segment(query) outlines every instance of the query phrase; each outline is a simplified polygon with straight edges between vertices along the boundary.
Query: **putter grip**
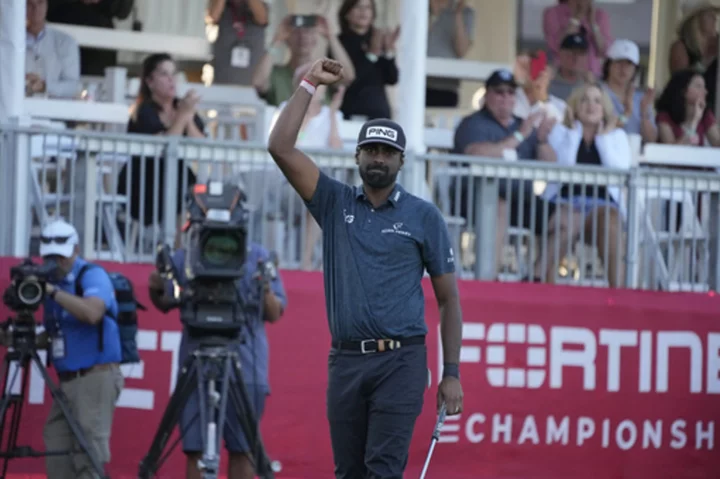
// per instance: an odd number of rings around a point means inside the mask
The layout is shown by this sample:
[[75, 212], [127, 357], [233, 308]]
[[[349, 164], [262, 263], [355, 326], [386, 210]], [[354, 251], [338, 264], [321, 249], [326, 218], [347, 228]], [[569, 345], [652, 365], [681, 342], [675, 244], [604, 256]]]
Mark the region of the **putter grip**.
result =
[[443, 402], [440, 408], [438, 417], [433, 434], [433, 438], [437, 440], [440, 434], [440, 429], [443, 425], [445, 421], [447, 411], [446, 404]]

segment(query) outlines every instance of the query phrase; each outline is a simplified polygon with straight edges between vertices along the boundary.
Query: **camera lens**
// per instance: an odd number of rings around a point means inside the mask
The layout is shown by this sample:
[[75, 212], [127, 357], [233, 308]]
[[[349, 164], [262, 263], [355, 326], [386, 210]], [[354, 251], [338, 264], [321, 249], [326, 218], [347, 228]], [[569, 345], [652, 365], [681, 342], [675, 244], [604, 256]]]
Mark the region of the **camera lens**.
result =
[[17, 286], [17, 293], [18, 299], [23, 303], [29, 306], [33, 306], [41, 302], [43, 295], [43, 289], [41, 284], [36, 281], [24, 281]]
[[237, 263], [239, 259], [244, 257], [245, 242], [239, 235], [228, 233], [220, 233], [216, 232], [207, 236], [201, 246], [201, 259], [203, 263], [209, 266], [223, 266], [227, 267], [232, 266]]

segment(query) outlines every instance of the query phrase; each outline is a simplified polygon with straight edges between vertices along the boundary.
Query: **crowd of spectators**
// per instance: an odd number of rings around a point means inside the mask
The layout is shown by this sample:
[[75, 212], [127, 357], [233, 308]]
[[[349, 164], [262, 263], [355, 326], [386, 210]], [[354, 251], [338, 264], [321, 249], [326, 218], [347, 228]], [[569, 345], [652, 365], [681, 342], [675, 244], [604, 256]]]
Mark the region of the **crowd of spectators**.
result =
[[[720, 147], [720, 128], [713, 112], [715, 80], [709, 76], [717, 74], [718, 16], [720, 9], [707, 2], [687, 4], [678, 31], [678, 38], [669, 54], [672, 76], [657, 98], [653, 88], [642, 89], [639, 83], [641, 61], [639, 45], [627, 39], [612, 39], [608, 15], [591, 0], [562, 0], [544, 11], [543, 20], [546, 48], [536, 52], [522, 52], [517, 59], [514, 71], [498, 70], [486, 80], [486, 92], [480, 103], [480, 108], [463, 119], [455, 131], [454, 154], [556, 162], [563, 165], [596, 165], [616, 169], [629, 169], [633, 163], [629, 135], [638, 135], [641, 142]], [[555, 281], [556, 256], [563, 257], [578, 238], [593, 239], [611, 286], [621, 286], [625, 275], [622, 270], [622, 235], [626, 199], [617, 187], [586, 188], [581, 185], [548, 184], [540, 195], [533, 190], [533, 181], [514, 181], [500, 183], [496, 238], [496, 259], [499, 272], [508, 226], [524, 228], [547, 241], [550, 246], [526, 277], [530, 280]], [[467, 178], [454, 181], [451, 192], [461, 199], [461, 206], [452, 213], [467, 218], [467, 198], [474, 197], [473, 184]], [[553, 242], [556, 237], [572, 237], [571, 241]]]
[[[541, 50], [519, 52], [513, 71], [498, 70], [487, 79], [479, 108], [461, 121], [455, 130], [455, 154], [547, 161], [566, 165], [589, 164], [628, 169], [628, 135], [638, 135], [642, 141], [720, 147], [720, 130], [714, 114], [718, 51], [718, 9], [707, 2], [688, 2], [668, 57], [672, 78], [659, 92], [641, 86], [642, 62], [639, 46], [631, 40], [612, 38], [610, 16], [592, 0], [562, 0], [544, 10], [542, 21], [545, 45]], [[396, 84], [401, 73], [395, 60], [400, 27], [381, 28], [378, 24], [378, 12], [375, 0], [342, 0], [335, 22], [321, 15], [289, 15], [269, 33], [270, 4], [262, 0], [208, 0], [207, 19], [219, 29], [213, 48], [214, 83], [250, 87], [269, 105], [282, 109], [307, 68], [322, 54], [342, 62], [345, 80], [328, 92], [320, 88], [301, 130], [300, 140], [305, 147], [343, 148], [339, 132], [342, 120], [393, 117], [386, 86]], [[116, 56], [79, 48], [71, 37], [46, 25], [46, 20], [112, 28], [113, 18], [127, 18], [133, 8], [133, 0], [27, 0], [26, 94], [70, 98], [78, 94], [81, 74], [97, 74], [117, 62]], [[563, 233], [549, 230], [539, 212], [572, 211], [567, 221], [554, 221], [554, 227], [579, 231], [589, 211], [601, 208], [622, 223], [623, 200], [616, 191], [602, 191], [590, 202], [586, 191], [570, 191], [565, 185], [549, 185], [541, 196], [533, 191], [531, 182], [513, 181], [500, 188], [498, 244], [501, 248], [508, 225], [526, 227], [541, 236]], [[171, 57], [159, 53], [144, 60], [140, 91], [128, 124], [128, 132], [204, 137], [204, 124], [198, 113], [199, 98], [192, 92], [179, 99], [175, 89], [175, 65]], [[462, 0], [431, 0], [427, 53], [431, 57], [464, 58], [473, 44], [476, 13]], [[160, 220], [151, 214], [152, 204], [165, 196], [155, 185], [155, 170], [142, 169], [134, 158], [130, 182], [124, 168], [119, 185], [131, 185], [131, 216], [144, 224]], [[430, 107], [459, 107], [459, 85], [455, 79], [427, 78], [426, 105]], [[317, 262], [312, 245], [317, 241], [317, 230], [308, 227], [302, 263], [307, 269]], [[196, 176], [188, 166], [182, 166], [180, 182], [192, 185]], [[471, 184], [461, 181], [454, 185], [466, 199]], [[537, 264], [531, 276], [544, 276], [543, 268]], [[458, 207], [454, 214], [466, 217], [465, 207]], [[612, 257], [622, 254], [611, 244]], [[287, 49], [287, 61], [277, 62]], [[319, 43], [328, 47], [318, 52]]]

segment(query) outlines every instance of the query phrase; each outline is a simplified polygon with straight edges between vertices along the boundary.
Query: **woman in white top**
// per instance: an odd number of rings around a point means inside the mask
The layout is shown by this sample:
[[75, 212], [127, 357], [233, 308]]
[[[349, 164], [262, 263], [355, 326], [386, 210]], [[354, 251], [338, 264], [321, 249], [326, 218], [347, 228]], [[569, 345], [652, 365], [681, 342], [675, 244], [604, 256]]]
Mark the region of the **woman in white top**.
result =
[[[596, 246], [605, 266], [608, 282], [613, 287], [619, 287], [624, 283], [623, 246], [623, 220], [625, 208], [622, 189], [617, 186], [599, 186], [576, 184], [548, 184], [542, 196], [558, 205], [558, 214], [570, 215], [570, 231], [555, 233], [560, 246], [558, 253], [555, 248], [554, 238], [548, 241], [547, 281], [554, 282], [556, 269], [555, 260], [563, 258], [570, 248], [581, 236]], [[566, 166], [581, 165], [593, 165], [616, 169], [628, 170], [631, 166], [631, 150], [626, 132], [619, 127], [612, 103], [607, 93], [597, 84], [587, 84], [574, 91], [568, 99], [564, 124], [555, 126], [549, 138], [549, 142], [556, 152], [558, 163]]]

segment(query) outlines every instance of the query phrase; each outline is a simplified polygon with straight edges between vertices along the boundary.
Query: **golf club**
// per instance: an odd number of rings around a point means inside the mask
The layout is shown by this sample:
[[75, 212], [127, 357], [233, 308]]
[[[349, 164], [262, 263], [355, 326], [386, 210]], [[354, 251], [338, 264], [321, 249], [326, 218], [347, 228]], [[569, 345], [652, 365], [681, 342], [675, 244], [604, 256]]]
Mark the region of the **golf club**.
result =
[[420, 479], [425, 479], [426, 475], [432, 455], [434, 451], [435, 446], [439, 439], [440, 430], [444, 423], [446, 415], [446, 404], [443, 402], [441, 406], [436, 424], [433, 432], [430, 446], [428, 454], [421, 474]]

